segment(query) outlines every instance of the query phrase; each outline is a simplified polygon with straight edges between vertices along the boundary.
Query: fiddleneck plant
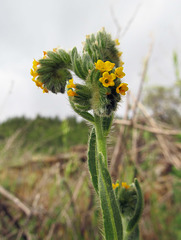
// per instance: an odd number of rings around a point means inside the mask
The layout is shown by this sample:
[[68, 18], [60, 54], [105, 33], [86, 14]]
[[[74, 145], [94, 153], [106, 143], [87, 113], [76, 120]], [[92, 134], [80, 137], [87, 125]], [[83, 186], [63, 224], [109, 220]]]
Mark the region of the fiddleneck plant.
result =
[[[45, 94], [49, 91], [53, 93], [63, 93], [67, 90], [69, 101], [74, 111], [92, 124], [92, 128], [89, 139], [88, 148], [88, 164], [91, 180], [94, 188], [100, 201], [104, 226], [104, 238], [107, 240], [139, 240], [139, 231], [138, 224], [143, 208], [143, 198], [140, 186], [137, 178], [129, 186], [126, 182], [119, 183], [119, 181], [112, 183], [108, 168], [107, 151], [107, 147], [106, 140], [110, 130], [116, 109], [122, 97], [128, 89], [127, 83], [122, 82], [122, 78], [126, 75], [123, 71], [123, 63], [121, 59], [122, 52], [119, 52], [118, 47], [119, 43], [118, 40], [112, 40], [111, 36], [104, 29], [96, 34], [88, 35], [84, 43], [82, 55], [80, 55], [75, 46], [71, 51], [67, 52], [62, 49], [55, 49], [45, 52], [43, 58], [37, 61], [33, 60], [33, 67], [31, 70], [32, 79], [38, 87], [42, 89]], [[73, 71], [77, 77], [82, 80], [80, 83], [75, 84], [72, 75]]]

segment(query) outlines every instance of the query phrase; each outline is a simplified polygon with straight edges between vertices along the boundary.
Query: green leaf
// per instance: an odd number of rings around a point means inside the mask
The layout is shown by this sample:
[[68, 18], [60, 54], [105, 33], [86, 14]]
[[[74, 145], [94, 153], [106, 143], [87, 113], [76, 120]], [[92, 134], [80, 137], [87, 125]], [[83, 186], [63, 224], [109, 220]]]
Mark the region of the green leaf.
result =
[[78, 95], [79, 96], [80, 96], [86, 99], [87, 100], [91, 99], [91, 95], [92, 96], [90, 88], [85, 85], [77, 84], [76, 85], [76, 92]]
[[82, 64], [82, 60], [80, 55], [78, 54], [77, 49], [75, 46], [72, 50], [71, 55], [73, 70], [78, 77], [84, 80], [86, 79], [87, 73], [86, 75], [86, 70], [84, 71]]
[[[85, 112], [86, 110], [86, 112], [90, 110], [91, 110], [91, 106], [87, 104], [85, 106], [81, 105], [77, 102], [79, 104], [75, 104], [76, 110], [78, 110], [82, 112]], [[75, 99], [74, 102], [76, 102]]]
[[52, 51], [48, 51], [47, 54], [47, 55], [49, 58], [43, 60], [51, 60], [55, 63], [53, 64], [59, 64], [57, 65], [61, 64], [62, 65], [63, 63], [65, 67], [65, 64], [62, 59], [60, 55], [57, 53]]
[[131, 232], [136, 226], [137, 225], [142, 213], [143, 209], [144, 202], [143, 201], [143, 197], [142, 193], [141, 188], [137, 179], [135, 179], [134, 182], [136, 188], [137, 194], [137, 202], [135, 212], [133, 216], [128, 223], [127, 228], [127, 232]]
[[89, 70], [92, 70], [94, 67], [94, 65], [91, 58], [90, 58], [89, 54], [83, 54], [82, 60], [82, 64], [83, 68], [86, 73], [87, 76], [89, 74]]
[[172, 174], [177, 177], [180, 178], [181, 178], [181, 173], [180, 169], [176, 169], [175, 167], [172, 167], [171, 174]]
[[94, 123], [94, 117], [89, 113], [85, 111], [78, 110], [73, 102], [73, 101], [70, 100], [70, 103], [75, 112], [88, 121], [92, 123]]
[[129, 231], [128, 236], [127, 234], [124, 238], [124, 240], [139, 240], [139, 230], [138, 223], [131, 233]]
[[122, 240], [123, 238], [122, 222], [119, 208], [113, 191], [111, 178], [107, 168], [105, 166], [103, 157], [102, 153], [99, 153], [99, 175], [98, 184], [99, 194], [103, 216], [105, 235], [105, 239], [108, 240]]
[[70, 68], [71, 60], [70, 56], [65, 50], [61, 49], [59, 49], [58, 52], [59, 55], [61, 56], [62, 60], [66, 65], [66, 66]]
[[88, 147], [88, 164], [89, 170], [91, 177], [93, 185], [97, 193], [98, 193], [98, 180], [97, 167], [96, 150], [96, 137], [95, 128], [93, 127], [90, 135]]

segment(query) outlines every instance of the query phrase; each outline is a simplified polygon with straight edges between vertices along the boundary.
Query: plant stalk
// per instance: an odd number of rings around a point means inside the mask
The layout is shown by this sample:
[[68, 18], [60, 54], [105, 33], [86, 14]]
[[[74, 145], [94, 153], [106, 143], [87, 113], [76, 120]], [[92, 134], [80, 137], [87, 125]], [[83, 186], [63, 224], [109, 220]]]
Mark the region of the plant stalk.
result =
[[108, 167], [107, 160], [107, 147], [106, 138], [103, 133], [102, 122], [101, 117], [97, 116], [99, 115], [94, 114], [95, 125], [96, 135], [97, 147], [97, 151], [98, 153], [102, 153], [104, 157], [105, 165], [107, 167]]

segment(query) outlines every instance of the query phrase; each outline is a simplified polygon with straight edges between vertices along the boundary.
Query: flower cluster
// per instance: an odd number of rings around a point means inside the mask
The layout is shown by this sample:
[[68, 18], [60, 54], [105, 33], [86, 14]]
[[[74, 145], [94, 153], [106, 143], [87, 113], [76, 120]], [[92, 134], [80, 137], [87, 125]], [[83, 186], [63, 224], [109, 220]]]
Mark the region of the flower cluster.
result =
[[[71, 51], [67, 52], [63, 49], [55, 48], [51, 51], [43, 51], [43, 57], [37, 61], [33, 60], [33, 67], [31, 70], [32, 79], [38, 87], [42, 88], [44, 93], [50, 91], [54, 93], [64, 93], [67, 88], [67, 94], [72, 105], [73, 106], [81, 111], [86, 111], [93, 110], [93, 112], [100, 116], [109, 116], [116, 110], [122, 95], [125, 95], [128, 90], [128, 84], [121, 81], [125, 74], [123, 70], [123, 63], [121, 59], [122, 53], [118, 51], [117, 47], [119, 44], [119, 40], [112, 40], [110, 35], [103, 30], [96, 35], [92, 35], [86, 38], [86, 40], [82, 57], [78, 52], [75, 46]], [[71, 72], [73, 71], [76, 76], [85, 81], [84, 83], [74, 85]], [[103, 48], [103, 46], [112, 46], [112, 48]], [[96, 55], [93, 50], [96, 45]]]
[[122, 187], [126, 189], [130, 188], [130, 184], [129, 186], [126, 182], [122, 182]]
[[76, 92], [72, 90], [72, 88], [76, 88], [76, 85], [73, 83], [73, 79], [70, 79], [69, 82], [68, 86], [67, 84], [68, 91], [67, 92], [68, 96], [75, 96], [78, 94]]
[[[39, 76], [37, 72], [38, 65], [40, 64], [39, 62], [34, 59], [33, 62], [33, 66], [30, 72], [30, 73], [32, 77], [32, 81], [34, 81], [37, 87], [40, 87], [43, 91], [43, 93], [48, 93], [48, 89], [44, 87], [43, 83], [38, 80], [38, 76]], [[44, 59], [46, 56], [46, 52], [44, 52]]]
[[[124, 74], [122, 65], [124, 64], [121, 60], [121, 66], [115, 69], [114, 72], [110, 73], [108, 72], [112, 71], [115, 65], [115, 64], [108, 61], [104, 62], [102, 60], [98, 60], [96, 64], [95, 62], [95, 68], [101, 72], [102, 73], [102, 77], [99, 80], [102, 84], [104, 87], [108, 87], [115, 86], [115, 81], [113, 81], [117, 78], [121, 79], [122, 78], [125, 76], [125, 72]], [[128, 91], [128, 87], [126, 86], [129, 84], [124, 83], [120, 83], [116, 88], [116, 92], [122, 95], [125, 95], [125, 92]]]
[[[130, 189], [130, 184], [129, 186], [126, 182], [122, 182], [122, 188], [128, 189], [129, 187]], [[120, 186], [118, 182], [115, 183], [117, 184], [112, 183], [113, 190], [114, 190]]]

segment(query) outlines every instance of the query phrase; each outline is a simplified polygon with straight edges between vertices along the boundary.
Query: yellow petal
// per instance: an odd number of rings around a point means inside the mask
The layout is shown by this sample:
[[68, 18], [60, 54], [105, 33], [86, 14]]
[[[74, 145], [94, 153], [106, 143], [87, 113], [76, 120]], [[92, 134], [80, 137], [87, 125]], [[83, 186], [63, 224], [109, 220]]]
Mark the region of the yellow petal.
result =
[[115, 41], [116, 45], [120, 45], [120, 43], [118, 39], [115, 39]]
[[112, 184], [113, 190], [117, 188], [118, 186], [119, 188], [119, 183], [114, 184], [113, 182]]
[[103, 74], [103, 78], [109, 78], [109, 76], [110, 76], [108, 72], [104, 72]]
[[77, 95], [76, 92], [75, 92], [70, 89], [70, 90], [67, 91], [68, 96], [76, 96]]
[[118, 78], [122, 78], [126, 75], [125, 74], [123, 71], [123, 67], [119, 67], [115, 69], [115, 73]]
[[113, 80], [117, 79], [116, 78], [116, 75], [113, 73], [110, 74], [110, 79]]
[[47, 88], [43, 88], [43, 93], [48, 93], [48, 89]]
[[112, 70], [114, 68], [115, 64], [116, 63], [111, 63], [110, 61], [106, 61], [105, 64], [105, 70], [108, 72]]
[[130, 184], [129, 186], [126, 182], [122, 182], [122, 187], [124, 187], [126, 189], [130, 188]]
[[68, 83], [67, 88], [76, 88], [76, 86], [73, 82], [73, 79], [70, 79], [69, 81], [69, 85]]
[[105, 79], [106, 78], [102, 77], [98, 79], [100, 80], [99, 81], [102, 83], [103, 83]]
[[118, 56], [121, 57], [123, 52], [118, 52]]

